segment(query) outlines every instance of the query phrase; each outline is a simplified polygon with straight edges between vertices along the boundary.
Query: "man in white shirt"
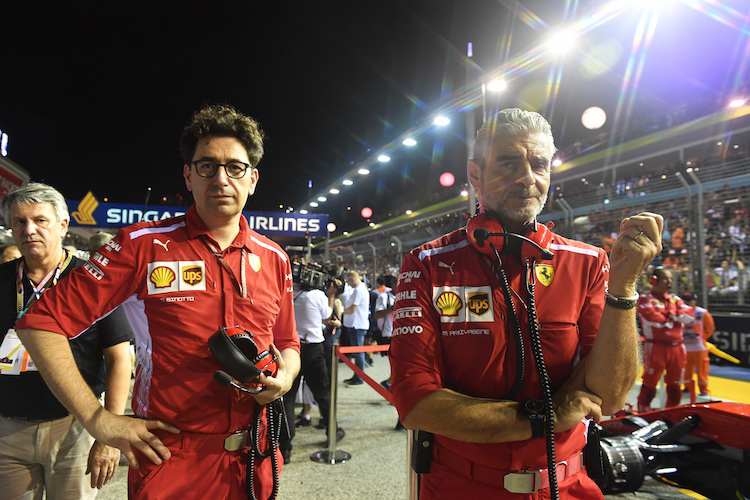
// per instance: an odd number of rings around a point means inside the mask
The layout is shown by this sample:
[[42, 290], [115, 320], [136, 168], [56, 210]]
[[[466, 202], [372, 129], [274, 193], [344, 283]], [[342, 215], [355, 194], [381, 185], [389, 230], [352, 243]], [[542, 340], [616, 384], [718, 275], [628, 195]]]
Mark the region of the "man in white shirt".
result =
[[[351, 346], [363, 346], [365, 336], [369, 327], [369, 294], [365, 285], [357, 271], [351, 270], [346, 274], [346, 281], [352, 291], [345, 301], [343, 325], [347, 330]], [[363, 371], [365, 366], [365, 360], [364, 352], [354, 353], [355, 365]], [[344, 380], [347, 385], [361, 385], [365, 382], [355, 373], [350, 379]]]
[[[391, 288], [385, 286], [385, 277], [378, 277], [378, 282], [383, 288], [377, 299], [373, 315], [377, 321], [380, 332], [379, 344], [390, 344], [392, 335], [395, 298]], [[381, 385], [388, 390], [390, 390], [391, 377], [389, 375], [388, 379], [382, 381]]]
[[[330, 382], [324, 352], [324, 344], [323, 325], [332, 315], [335, 290], [330, 288], [328, 294], [307, 285], [294, 284], [294, 309], [296, 325], [300, 340], [300, 354], [301, 368], [290, 390], [284, 397], [284, 402], [288, 425], [288, 433], [283, 430], [279, 445], [285, 464], [290, 462], [293, 439], [295, 435], [295, 427], [293, 418], [295, 398], [303, 376], [319, 407], [322, 425], [327, 429], [330, 409]], [[337, 441], [344, 437], [343, 429], [337, 429]]]

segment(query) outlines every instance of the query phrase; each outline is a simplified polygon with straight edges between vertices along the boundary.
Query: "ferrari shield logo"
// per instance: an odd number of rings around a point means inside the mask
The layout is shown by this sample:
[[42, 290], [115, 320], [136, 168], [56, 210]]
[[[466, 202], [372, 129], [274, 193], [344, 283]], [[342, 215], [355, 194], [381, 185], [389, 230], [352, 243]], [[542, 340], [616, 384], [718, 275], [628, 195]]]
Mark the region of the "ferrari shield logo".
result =
[[535, 271], [536, 276], [539, 282], [545, 286], [549, 286], [552, 281], [554, 277], [554, 267], [550, 265], [544, 264], [540, 264], [536, 266]]

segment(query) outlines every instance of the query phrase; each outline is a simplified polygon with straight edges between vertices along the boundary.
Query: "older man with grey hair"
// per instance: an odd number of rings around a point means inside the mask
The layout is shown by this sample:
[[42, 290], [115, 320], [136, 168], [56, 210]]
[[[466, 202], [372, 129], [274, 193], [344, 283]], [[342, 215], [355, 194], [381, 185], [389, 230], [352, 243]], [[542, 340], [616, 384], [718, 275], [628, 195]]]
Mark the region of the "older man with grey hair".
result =
[[550, 124], [538, 113], [515, 109], [502, 110], [481, 127], [467, 170], [468, 178], [478, 195], [481, 211], [462, 228], [421, 246], [406, 255], [398, 280], [391, 355], [393, 400], [405, 427], [433, 434], [432, 448], [422, 446], [431, 439], [418, 437], [430, 473], [421, 468], [420, 499], [467, 497], [476, 498], [603, 498], [599, 489], [588, 477], [580, 459], [590, 420], [619, 411], [638, 371], [638, 335], [634, 313], [637, 300], [634, 283], [647, 263], [661, 251], [662, 216], [646, 212], [624, 219], [609, 258], [604, 251], [554, 233], [535, 219], [545, 205], [550, 185], [554, 143]]
[[[44, 292], [84, 263], [62, 247], [69, 223], [69, 216], [64, 197], [55, 189], [42, 183], [30, 183], [25, 186], [10, 191], [2, 203], [5, 220], [22, 255], [21, 259], [0, 265], [0, 451], [0, 494], [5, 498], [42, 499], [91, 498], [112, 477], [119, 463], [119, 450], [96, 442], [52, 394], [14, 331], [15, 323]], [[106, 407], [112, 411], [122, 414], [126, 406], [130, 379], [129, 343], [134, 334], [123, 312], [116, 310], [70, 342], [78, 368], [97, 396], [106, 389]]]

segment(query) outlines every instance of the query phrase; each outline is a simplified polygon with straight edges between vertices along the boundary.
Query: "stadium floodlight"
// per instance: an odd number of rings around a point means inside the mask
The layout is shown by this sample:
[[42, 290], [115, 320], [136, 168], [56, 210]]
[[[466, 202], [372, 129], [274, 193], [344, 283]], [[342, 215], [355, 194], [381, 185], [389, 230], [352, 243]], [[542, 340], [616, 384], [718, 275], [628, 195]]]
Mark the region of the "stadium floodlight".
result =
[[307, 209], [302, 209], [298, 212], [301, 214], [307, 214], [309, 213]]
[[390, 157], [384, 154], [382, 154], [377, 157], [377, 160], [382, 163], [388, 162], [392, 159]]
[[353, 185], [353, 181], [349, 179], [344, 179], [342, 182], [343, 185], [349, 186]]
[[339, 189], [333, 188], [329, 190], [330, 195], [331, 194], [338, 194], [340, 193]]
[[445, 126], [449, 124], [450, 123], [450, 119], [446, 117], [441, 115], [436, 117], [433, 122], [435, 126]]
[[501, 92], [507, 90], [507, 83], [504, 79], [496, 78], [489, 81], [486, 86], [486, 90], [493, 92]]
[[403, 140], [402, 144], [409, 147], [415, 146], [417, 143], [417, 141], [412, 138], [407, 138]]
[[575, 41], [578, 35], [572, 29], [560, 28], [550, 33], [546, 44], [550, 52], [561, 55], [567, 52], [575, 46]]
[[314, 202], [310, 202], [310, 206], [314, 208], [318, 207], [320, 205], [317, 202], [313, 201]]
[[364, 168], [360, 168], [358, 171], [359, 174], [362, 175], [367, 175], [371, 172], [368, 169]]
[[320, 202], [326, 202], [327, 200], [327, 198], [323, 196], [320, 196], [316, 199]]

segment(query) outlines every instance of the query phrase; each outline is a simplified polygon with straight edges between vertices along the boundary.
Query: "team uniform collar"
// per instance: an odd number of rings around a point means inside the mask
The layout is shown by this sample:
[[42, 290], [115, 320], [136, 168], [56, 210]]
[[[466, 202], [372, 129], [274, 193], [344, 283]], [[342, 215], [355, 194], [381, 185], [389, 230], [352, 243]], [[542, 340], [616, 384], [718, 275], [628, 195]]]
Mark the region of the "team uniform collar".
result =
[[[210, 234], [208, 229], [198, 215], [194, 204], [193, 203], [186, 214], [186, 226], [189, 239], [199, 239], [203, 236], [216, 243]], [[239, 221], [239, 232], [237, 236], [230, 246], [237, 248], [246, 248], [249, 252], [250, 248], [246, 244], [249, 227], [245, 217], [241, 214]]]

